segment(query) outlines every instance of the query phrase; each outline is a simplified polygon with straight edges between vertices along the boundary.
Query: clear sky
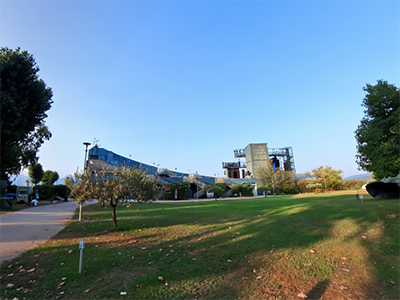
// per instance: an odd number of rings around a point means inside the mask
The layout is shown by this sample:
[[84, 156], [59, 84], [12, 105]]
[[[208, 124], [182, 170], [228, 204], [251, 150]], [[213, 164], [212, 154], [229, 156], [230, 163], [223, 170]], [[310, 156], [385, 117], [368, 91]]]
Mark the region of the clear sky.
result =
[[98, 139], [101, 147], [138, 161], [184, 172], [198, 172], [204, 175], [223, 174], [221, 162], [236, 161], [232, 150], [245, 147], [250, 143], [268, 143], [269, 147], [293, 147], [297, 173], [304, 173], [322, 165], [343, 170], [344, 177], [360, 173], [355, 162], [356, 144], [354, 133], [363, 115], [362, 101], [365, 94], [362, 89], [367, 83], [375, 84], [380, 78], [400, 87], [400, 1], [35, 1], [1, 0], [0, 5], [0, 45], [12, 48], [20, 47], [32, 54], [41, 70], [39, 75], [53, 91], [54, 104], [48, 113], [47, 124], [54, 137], [39, 150], [40, 162], [46, 170], [55, 170], [63, 177], [83, 167], [84, 153], [83, 142]]

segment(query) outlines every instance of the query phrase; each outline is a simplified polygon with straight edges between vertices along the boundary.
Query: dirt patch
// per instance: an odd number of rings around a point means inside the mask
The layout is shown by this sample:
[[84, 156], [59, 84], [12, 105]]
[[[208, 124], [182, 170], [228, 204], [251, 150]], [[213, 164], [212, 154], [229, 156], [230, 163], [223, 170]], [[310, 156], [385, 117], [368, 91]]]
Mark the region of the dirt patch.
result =
[[358, 267], [352, 266], [349, 272], [343, 271], [341, 266], [337, 269], [333, 278], [325, 280], [319, 280], [315, 279], [309, 280], [305, 280], [301, 269], [294, 271], [290, 264], [290, 258], [284, 252], [279, 259], [276, 254], [266, 253], [261, 255], [254, 255], [248, 258], [247, 263], [242, 266], [237, 266], [233, 272], [226, 276], [226, 281], [231, 287], [235, 289], [239, 298], [246, 299], [301, 299], [296, 296], [302, 292], [309, 297], [307, 299], [371, 299], [382, 299], [384, 294], [382, 288], [371, 274], [373, 274], [373, 269], [366, 267]]

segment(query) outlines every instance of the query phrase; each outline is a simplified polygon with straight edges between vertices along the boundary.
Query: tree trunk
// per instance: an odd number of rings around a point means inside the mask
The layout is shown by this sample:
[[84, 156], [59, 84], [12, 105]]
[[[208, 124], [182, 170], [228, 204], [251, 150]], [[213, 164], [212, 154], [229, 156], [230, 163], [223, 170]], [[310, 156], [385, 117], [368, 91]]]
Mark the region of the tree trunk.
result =
[[110, 205], [112, 206], [112, 210], [113, 224], [114, 228], [115, 228], [119, 227], [117, 226], [116, 211], [116, 205]]

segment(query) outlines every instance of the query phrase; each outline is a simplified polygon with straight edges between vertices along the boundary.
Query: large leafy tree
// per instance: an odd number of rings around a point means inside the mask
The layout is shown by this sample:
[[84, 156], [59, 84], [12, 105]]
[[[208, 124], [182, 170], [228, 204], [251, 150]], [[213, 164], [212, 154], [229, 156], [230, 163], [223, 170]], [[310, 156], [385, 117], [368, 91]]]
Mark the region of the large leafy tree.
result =
[[52, 91], [38, 75], [39, 69], [32, 55], [26, 51], [14, 50], [7, 48], [0, 48], [0, 80], [1, 102], [1, 116], [0, 120], [1, 132], [1, 179], [7, 179], [10, 174], [18, 174], [21, 168], [37, 162], [37, 153], [40, 147], [45, 141], [51, 139], [51, 134], [48, 128], [45, 124], [46, 112], [51, 108], [52, 100]]
[[379, 80], [375, 86], [368, 84], [363, 89], [366, 93], [362, 106], [366, 107], [365, 115], [360, 124], [355, 132], [355, 136], [357, 141], [357, 150], [356, 161], [360, 169], [372, 172], [375, 179], [379, 180], [386, 177], [394, 177], [398, 175], [400, 171], [400, 108], [400, 91], [395, 85], [389, 84], [387, 81]]

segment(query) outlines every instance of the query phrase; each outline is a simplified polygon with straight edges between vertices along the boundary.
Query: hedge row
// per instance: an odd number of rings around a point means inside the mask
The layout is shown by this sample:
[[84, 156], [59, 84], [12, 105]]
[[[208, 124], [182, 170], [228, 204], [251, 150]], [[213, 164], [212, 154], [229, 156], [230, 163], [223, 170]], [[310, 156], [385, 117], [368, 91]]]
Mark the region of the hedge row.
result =
[[37, 198], [36, 197], [36, 191], [38, 192], [39, 196], [39, 200], [49, 200], [53, 199], [57, 196], [64, 198], [69, 196], [71, 189], [65, 185], [36, 185], [31, 188], [30, 195], [31, 199]]
[[[177, 182], [175, 183], [170, 183], [166, 184], [162, 187], [163, 199], [166, 200], [183, 200], [187, 199], [188, 194], [190, 190], [190, 182]], [[177, 199], [175, 199], [175, 190], [177, 194]]]

